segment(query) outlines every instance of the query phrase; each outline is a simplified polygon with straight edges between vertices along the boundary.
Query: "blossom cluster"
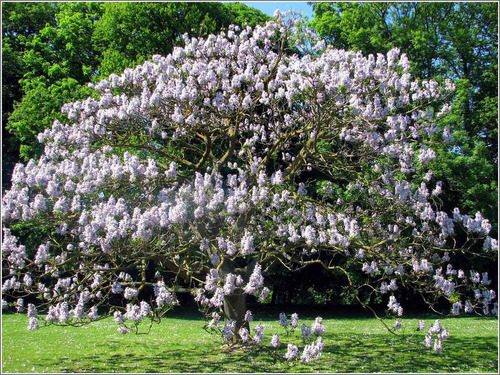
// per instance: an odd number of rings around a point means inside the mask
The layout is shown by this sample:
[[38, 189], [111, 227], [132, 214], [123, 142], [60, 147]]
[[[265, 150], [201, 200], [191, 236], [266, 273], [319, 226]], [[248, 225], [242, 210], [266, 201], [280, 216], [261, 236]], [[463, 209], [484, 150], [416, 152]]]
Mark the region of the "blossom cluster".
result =
[[[449, 336], [449, 329], [443, 327], [439, 320], [436, 320], [434, 324], [430, 326], [427, 333], [425, 337], [425, 346], [428, 348], [432, 348], [436, 351], [441, 352], [443, 348], [442, 347], [443, 341], [447, 340]], [[434, 334], [436, 337], [432, 345], [432, 338]]]

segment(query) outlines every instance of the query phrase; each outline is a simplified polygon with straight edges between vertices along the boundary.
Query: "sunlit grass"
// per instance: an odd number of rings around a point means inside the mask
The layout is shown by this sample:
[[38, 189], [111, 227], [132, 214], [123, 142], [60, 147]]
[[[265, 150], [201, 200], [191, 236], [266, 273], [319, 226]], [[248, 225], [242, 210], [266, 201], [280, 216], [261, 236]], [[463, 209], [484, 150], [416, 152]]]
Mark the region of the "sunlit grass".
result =
[[[103, 320], [91, 325], [78, 328], [50, 326], [31, 332], [27, 331], [27, 318], [22, 315], [7, 314], [2, 317], [2, 372], [161, 372], [329, 372], [498, 372], [498, 320], [494, 318], [464, 317], [440, 319], [444, 326], [450, 328], [450, 337], [444, 344], [443, 353], [436, 353], [425, 348], [423, 343], [424, 333], [418, 332], [412, 339], [418, 343], [413, 344], [389, 334], [381, 323], [366, 315], [359, 314], [326, 316], [323, 321], [326, 328], [324, 339], [326, 345], [322, 358], [310, 364], [283, 361], [282, 356], [286, 351], [286, 345], [276, 352], [264, 349], [251, 352], [243, 350], [225, 351], [221, 349], [221, 339], [202, 330], [203, 322], [197, 314], [177, 312], [154, 327], [149, 335], [121, 335], [112, 319]], [[280, 333], [283, 343], [295, 343], [302, 349], [303, 345], [297, 331], [287, 338], [277, 321], [278, 313], [255, 314], [257, 324], [260, 316], [264, 325], [264, 343], [268, 346], [272, 333]], [[425, 318], [428, 327], [436, 318], [428, 315], [403, 319], [406, 338], [413, 335], [419, 318]], [[312, 311], [301, 316], [301, 323], [311, 324], [317, 314]]]

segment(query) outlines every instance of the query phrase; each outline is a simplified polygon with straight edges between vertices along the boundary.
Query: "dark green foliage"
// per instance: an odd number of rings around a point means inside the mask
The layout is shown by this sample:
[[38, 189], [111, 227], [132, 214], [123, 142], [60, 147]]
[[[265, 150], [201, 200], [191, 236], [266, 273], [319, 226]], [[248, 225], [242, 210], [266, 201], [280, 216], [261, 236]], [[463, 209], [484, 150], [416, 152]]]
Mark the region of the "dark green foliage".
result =
[[56, 5], [45, 3], [19, 3], [13, 2], [2, 4], [2, 65], [4, 68], [2, 72], [2, 105], [3, 117], [12, 109], [14, 101], [19, 99], [21, 95], [20, 88], [18, 82], [23, 76], [25, 69], [25, 64], [23, 60], [23, 52], [28, 48], [27, 45], [38, 32], [47, 25], [53, 24], [55, 20], [53, 17], [54, 11]]
[[[23, 161], [41, 154], [41, 148], [36, 139], [36, 134], [51, 125], [55, 119], [64, 120], [59, 108], [66, 102], [86, 98], [91, 92], [85, 85], [94, 75], [99, 63], [99, 56], [95, 51], [91, 37], [93, 32], [95, 22], [102, 14], [102, 5], [98, 3], [8, 3], [2, 10], [3, 19], [10, 20], [2, 29], [4, 45], [8, 42], [8, 62], [4, 57], [3, 72], [11, 74], [3, 84], [3, 90], [12, 93], [4, 110], [2, 121], [3, 134], [8, 136], [4, 151], [7, 161], [3, 166], [3, 188], [9, 187], [9, 175], [14, 163], [18, 161], [17, 154]], [[8, 135], [4, 130], [8, 131], [12, 136]]]
[[90, 94], [90, 90], [83, 85], [90, 80], [98, 64], [98, 57], [95, 53], [91, 39], [94, 23], [102, 13], [102, 6], [98, 3], [62, 3], [51, 6], [53, 19], [31, 37], [23, 42], [23, 48], [21, 55], [23, 66], [23, 76], [19, 83], [23, 96], [15, 106], [6, 126], [7, 130], [13, 133], [20, 145], [19, 155], [24, 161], [41, 153], [41, 147], [36, 140], [36, 134], [50, 126], [55, 119], [64, 120], [59, 108], [66, 102], [85, 98]]
[[224, 3], [223, 6], [229, 13], [233, 23], [238, 25], [243, 26], [247, 25], [254, 28], [257, 24], [262, 24], [271, 19], [272, 18], [258, 10], [254, 8], [248, 6], [242, 3], [234, 2], [236, 3]]
[[22, 54], [27, 49], [26, 45], [42, 28], [55, 22], [54, 15], [56, 4], [42, 3], [24, 3], [13, 2], [2, 4], [2, 151], [2, 178], [3, 184], [2, 189], [10, 185], [10, 174], [14, 165], [19, 159], [19, 141], [4, 129], [8, 118], [13, 109], [14, 103], [22, 98], [22, 90], [19, 81], [23, 76], [26, 69]]
[[171, 52], [175, 44], [180, 42], [182, 34], [187, 33], [191, 36], [206, 36], [225, 28], [231, 24], [237, 24], [242, 26], [247, 23], [252, 26], [265, 21], [269, 18], [259, 11], [241, 4], [197, 3], [176, 2], [172, 3], [135, 3], [108, 3], [104, 5], [104, 13], [101, 19], [97, 23], [93, 37], [97, 50], [102, 53], [102, 60], [98, 72], [100, 77], [107, 77], [111, 72], [120, 73], [124, 68], [134, 66], [143, 62], [148, 59], [154, 54], [167, 54]]
[[21, 143], [19, 151], [21, 158], [26, 160], [32, 157], [40, 155], [43, 150], [41, 145], [36, 141], [36, 137], [39, 132], [51, 126], [54, 119], [64, 120], [64, 116], [59, 110], [64, 103], [76, 100], [83, 99], [91, 94], [91, 90], [87, 87], [82, 85], [73, 78], [63, 78], [52, 84], [48, 84], [44, 77], [39, 77], [29, 82], [30, 88], [26, 92], [21, 102], [18, 103], [10, 117], [7, 129], [14, 132], [17, 138]]

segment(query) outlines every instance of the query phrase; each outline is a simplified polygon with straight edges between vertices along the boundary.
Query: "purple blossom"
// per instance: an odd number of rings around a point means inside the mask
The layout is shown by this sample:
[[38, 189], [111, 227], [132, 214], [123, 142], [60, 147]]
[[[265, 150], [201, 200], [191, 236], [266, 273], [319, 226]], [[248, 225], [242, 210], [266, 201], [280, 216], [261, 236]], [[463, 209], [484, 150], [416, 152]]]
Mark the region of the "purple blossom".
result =
[[24, 311], [24, 300], [21, 298], [20, 298], [16, 300], [16, 309], [18, 313], [20, 313]]
[[115, 294], [119, 294], [123, 292], [123, 289], [120, 283], [121, 282], [115, 281], [112, 285], [112, 293]]
[[212, 306], [216, 307], [220, 307], [223, 305], [224, 301], [224, 293], [223, 288], [218, 288], [220, 287], [216, 288], [215, 292], [213, 296], [209, 301]]
[[262, 342], [263, 332], [264, 326], [261, 324], [263, 323], [260, 323], [256, 325], [255, 329], [255, 333], [253, 339], [257, 344], [261, 344]]
[[38, 265], [44, 264], [47, 260], [49, 255], [49, 244], [47, 243], [45, 244], [43, 244], [38, 247], [38, 250], [35, 256], [35, 264]]
[[389, 299], [388, 308], [394, 313], [399, 315], [397, 316], [401, 316], [403, 311], [403, 310], [399, 304], [394, 296], [390, 296]]
[[96, 306], [92, 306], [89, 311], [88, 315], [89, 319], [93, 320], [97, 320], [98, 316], [98, 311]]
[[257, 264], [256, 264], [253, 271], [247, 284], [244, 288], [244, 292], [248, 294], [257, 295], [259, 289], [263, 286], [264, 280], [264, 279], [261, 273], [261, 265]]
[[434, 351], [441, 352], [442, 350], [442, 340], [439, 338], [437, 338], [434, 342]]
[[38, 319], [35, 317], [30, 317], [29, 320], [28, 330], [30, 330], [30, 331], [38, 329], [39, 327]]
[[224, 286], [224, 293], [225, 295], [229, 295], [233, 293], [236, 288], [236, 276], [233, 274], [228, 274], [226, 277], [225, 283]]
[[248, 329], [243, 327], [244, 328], [240, 328], [240, 331], [239, 329], [238, 333], [241, 338], [242, 342], [248, 342], [250, 339], [250, 337]]
[[258, 300], [262, 302], [263, 301], [266, 299], [270, 292], [270, 289], [266, 287], [264, 287], [261, 292], [258, 298]]
[[453, 303], [452, 308], [452, 314], [455, 315], [459, 315], [462, 309], [462, 305], [460, 301]]
[[151, 307], [147, 302], [143, 301], [141, 301], [140, 305], [141, 315], [144, 317], [146, 317], [150, 315], [151, 311]]
[[236, 321], [234, 320], [229, 320], [226, 324], [222, 331], [223, 336], [225, 340], [231, 340], [234, 336], [235, 335], [234, 331], [236, 327]]
[[155, 301], [158, 307], [167, 306], [171, 306], [177, 303], [177, 301], [174, 296], [171, 292], [167, 290], [163, 282], [162, 281], [158, 281], [155, 290], [155, 294], [156, 298]]
[[301, 335], [304, 339], [308, 339], [309, 338], [311, 333], [311, 329], [304, 324], [302, 324], [301, 329]]
[[423, 320], [419, 320], [417, 327], [417, 331], [424, 331], [425, 329], [425, 321]]
[[114, 319], [115, 322], [119, 323], [123, 323], [124, 319], [123, 318], [123, 314], [119, 311], [115, 311], [113, 315]]
[[427, 348], [431, 348], [432, 346], [432, 336], [430, 335], [426, 335], [425, 338], [425, 345]]
[[125, 298], [129, 300], [132, 299], [138, 295], [138, 290], [134, 288], [126, 287], [124, 293], [123, 292], [124, 298]]
[[322, 323], [322, 319], [321, 317], [317, 317], [311, 327], [311, 330], [313, 334], [322, 336], [325, 331], [325, 328], [323, 324]]
[[213, 329], [217, 329], [219, 328], [220, 316], [220, 315], [215, 312], [212, 313], [212, 318], [210, 322], [208, 323], [208, 327]]
[[279, 321], [281, 326], [285, 327], [289, 325], [290, 323], [287, 318], [285, 312], [284, 314], [283, 312], [279, 314]]
[[217, 282], [219, 278], [219, 277], [218, 273], [216, 269], [210, 269], [209, 273], [206, 277], [205, 290], [210, 291], [214, 291], [217, 287]]
[[230, 256], [234, 256], [235, 255], [237, 251], [236, 246], [232, 241], [227, 241], [226, 250], [226, 254]]
[[119, 333], [123, 334], [124, 335], [130, 333], [130, 331], [126, 328], [121, 326], [120, 325], [117, 329]]
[[247, 255], [254, 251], [254, 246], [253, 241], [254, 239], [252, 235], [247, 231], [245, 231], [245, 233], [241, 241], [241, 252], [243, 255]]
[[125, 319], [131, 320], [137, 322], [141, 321], [144, 317], [143, 312], [141, 309], [141, 306], [128, 303], [126, 307], [126, 312], [124, 315]]
[[37, 310], [35, 306], [36, 305], [29, 303], [31, 304], [28, 304], [27, 312], [27, 316], [30, 318], [36, 317], [37, 315]]
[[287, 347], [287, 351], [284, 356], [286, 360], [292, 360], [298, 357], [298, 353], [299, 351], [297, 346], [292, 344], [288, 344]]
[[245, 314], [244, 320], [249, 322], [253, 321], [253, 316], [250, 310], [247, 310]]
[[295, 328], [299, 326], [298, 325], [299, 317], [297, 313], [293, 313], [291, 316], [291, 326]]
[[321, 357], [323, 348], [324, 348], [324, 344], [321, 338], [322, 337], [319, 337], [316, 342], [313, 343], [309, 345], [306, 345], [301, 356], [301, 358], [304, 362], [308, 363], [315, 359], [317, 359]]
[[272, 348], [276, 349], [281, 345], [280, 342], [280, 338], [279, 334], [273, 334], [270, 345]]
[[465, 303], [465, 307], [464, 309], [465, 313], [472, 313], [474, 310], [472, 305], [470, 301], [468, 299]]

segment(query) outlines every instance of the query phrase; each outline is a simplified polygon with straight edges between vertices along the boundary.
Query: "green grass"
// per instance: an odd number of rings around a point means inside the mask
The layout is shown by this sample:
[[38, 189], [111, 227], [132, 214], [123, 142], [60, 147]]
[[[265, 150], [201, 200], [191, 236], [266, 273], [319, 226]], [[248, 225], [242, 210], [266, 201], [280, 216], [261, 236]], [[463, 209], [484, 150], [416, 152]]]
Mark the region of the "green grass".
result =
[[[80, 328], [49, 326], [30, 333], [27, 329], [27, 317], [20, 315], [7, 314], [2, 316], [2, 372], [161, 372], [322, 372], [498, 372], [498, 320], [494, 318], [462, 317], [441, 319], [444, 326], [450, 328], [450, 337], [444, 344], [443, 353], [436, 353], [425, 348], [423, 344], [423, 333], [419, 332], [415, 338], [419, 345], [412, 344], [387, 332], [381, 323], [365, 314], [355, 313], [351, 314], [323, 315], [326, 329], [324, 340], [326, 345], [322, 358], [309, 364], [299, 362], [289, 363], [267, 349], [250, 352], [242, 350], [222, 351], [220, 338], [211, 335], [202, 329], [203, 323], [196, 313], [174, 312], [159, 325], [155, 325], [149, 335], [122, 335], [116, 331], [117, 325], [110, 318]], [[254, 312], [256, 319], [261, 318], [264, 325], [264, 342], [268, 346], [272, 333], [279, 332], [283, 343], [293, 342], [304, 348], [297, 332], [287, 339], [278, 324], [276, 312], [259, 314]], [[406, 336], [413, 332], [419, 318], [426, 318], [427, 328], [436, 317], [429, 315], [404, 318]], [[301, 322], [311, 325], [316, 314], [312, 313], [303, 315]], [[286, 352], [286, 344], [277, 352], [282, 355]]]

